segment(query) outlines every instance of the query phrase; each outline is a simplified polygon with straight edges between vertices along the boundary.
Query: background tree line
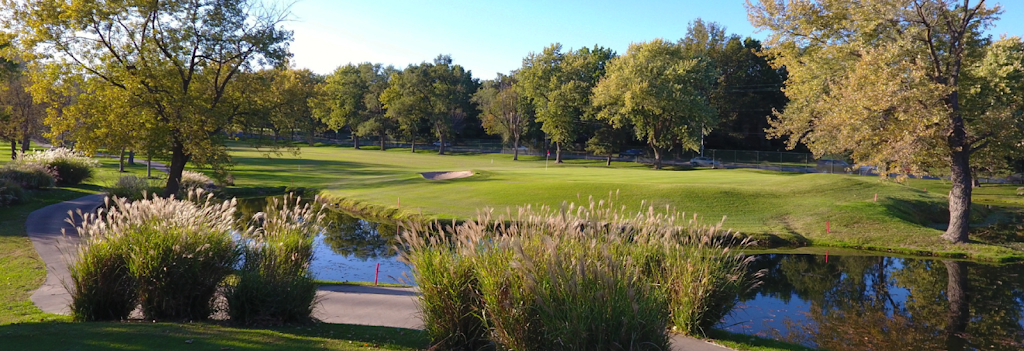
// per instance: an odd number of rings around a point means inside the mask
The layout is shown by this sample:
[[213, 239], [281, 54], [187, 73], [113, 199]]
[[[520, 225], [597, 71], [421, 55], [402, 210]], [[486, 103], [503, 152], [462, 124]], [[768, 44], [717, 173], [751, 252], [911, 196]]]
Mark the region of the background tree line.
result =
[[[377, 138], [384, 149], [386, 137], [411, 143], [436, 141], [443, 155], [451, 140], [484, 134], [499, 136], [516, 151], [524, 141], [555, 152], [555, 162], [561, 162], [563, 149], [586, 150], [609, 156], [633, 145], [646, 145], [659, 169], [667, 151], [702, 147], [772, 150], [806, 149], [818, 156], [843, 155], [858, 163], [879, 166], [883, 173], [949, 174], [954, 185], [950, 198], [951, 223], [944, 237], [955, 242], [967, 242], [971, 189], [977, 173], [1012, 172], [1020, 163], [1024, 132], [1024, 45], [1018, 37], [995, 39], [985, 33], [1002, 11], [982, 0], [957, 2], [943, 0], [881, 1], [865, 6], [856, 1], [764, 0], [747, 2], [752, 24], [771, 31], [767, 47], [755, 40], [727, 34], [721, 25], [695, 20], [676, 42], [659, 39], [631, 45], [622, 56], [601, 46], [566, 49], [557, 43], [525, 56], [521, 68], [483, 82], [447, 55], [402, 69], [369, 63], [343, 66], [325, 76], [289, 67], [291, 32], [280, 26], [289, 13], [256, 0], [194, 0], [97, 2], [82, 0], [1, 0], [4, 6], [4, 69], [0, 137], [15, 145], [41, 133], [87, 152], [135, 150], [170, 163], [165, 195], [175, 194], [185, 163], [213, 167], [220, 176], [231, 162], [223, 141], [233, 133], [246, 132], [262, 136], [251, 141], [273, 145], [302, 136], [311, 143], [318, 132], [333, 131]], [[45, 128], [37, 122], [45, 108]]]

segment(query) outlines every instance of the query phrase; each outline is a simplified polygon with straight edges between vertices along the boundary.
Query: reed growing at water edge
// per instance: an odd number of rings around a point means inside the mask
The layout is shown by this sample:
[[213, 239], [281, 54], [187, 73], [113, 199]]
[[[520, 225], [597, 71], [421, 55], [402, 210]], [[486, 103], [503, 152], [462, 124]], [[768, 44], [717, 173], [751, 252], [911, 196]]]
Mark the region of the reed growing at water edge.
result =
[[255, 215], [249, 228], [243, 235], [241, 244], [243, 255], [242, 264], [237, 273], [237, 282], [229, 287], [225, 295], [229, 306], [228, 312], [232, 321], [241, 324], [277, 324], [309, 321], [316, 298], [317, 284], [309, 267], [313, 257], [314, 238], [321, 231], [324, 218], [323, 208], [315, 199], [313, 204], [303, 203], [301, 198], [290, 194], [281, 199], [275, 197], [265, 206], [264, 211]]
[[566, 204], [559, 208], [525, 206], [496, 217], [489, 211], [482, 212], [477, 219], [460, 225], [424, 227], [412, 226], [402, 234], [403, 258], [412, 268], [413, 276], [421, 290], [420, 305], [428, 333], [438, 347], [453, 349], [476, 349], [492, 345], [502, 349], [531, 350], [667, 350], [669, 326], [684, 334], [700, 335], [729, 312], [742, 290], [753, 286], [756, 277], [747, 273], [748, 259], [730, 249], [734, 245], [748, 245], [717, 225], [703, 225], [698, 219], [669, 209], [629, 212], [606, 201], [591, 201], [585, 205]]

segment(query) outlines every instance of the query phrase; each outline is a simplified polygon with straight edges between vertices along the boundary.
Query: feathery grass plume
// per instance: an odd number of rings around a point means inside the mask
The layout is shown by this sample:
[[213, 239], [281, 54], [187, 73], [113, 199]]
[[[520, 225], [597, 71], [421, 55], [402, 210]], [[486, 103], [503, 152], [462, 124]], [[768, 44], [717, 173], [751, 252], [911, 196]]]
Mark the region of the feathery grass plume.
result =
[[7, 164], [0, 168], [0, 179], [6, 179], [18, 184], [22, 189], [37, 189], [54, 187], [56, 184], [57, 174], [55, 170], [39, 163], [27, 162], [18, 160]]
[[148, 180], [134, 175], [125, 175], [120, 177], [114, 185], [107, 188], [107, 194], [112, 197], [120, 198], [124, 198], [130, 201], [137, 201], [145, 198], [150, 185]]
[[[612, 201], [590, 199], [587, 205], [564, 204], [559, 208], [523, 206], [494, 220], [490, 211], [482, 212], [475, 221], [431, 231], [409, 230], [402, 234], [403, 259], [412, 266], [415, 279], [421, 287], [421, 305], [426, 325], [435, 344], [468, 334], [451, 323], [466, 315], [476, 317], [488, 330], [488, 337], [502, 348], [527, 350], [552, 349], [605, 349], [660, 350], [669, 347], [666, 330], [670, 323], [683, 333], [698, 334], [731, 310], [740, 290], [751, 287], [752, 277], [746, 273], [747, 258], [731, 254], [729, 245], [747, 245], [730, 232], [701, 223], [669, 208], [632, 212], [613, 206]], [[475, 292], [479, 301], [465, 298]]]
[[0, 178], [0, 207], [5, 207], [18, 204], [24, 201], [26, 197], [24, 190], [15, 182], [5, 179]]
[[[134, 283], [143, 314], [148, 319], [183, 320], [200, 320], [208, 318], [212, 310], [213, 297], [224, 278], [231, 273], [239, 258], [239, 253], [231, 234], [236, 201], [219, 201], [197, 189], [189, 194], [188, 200], [166, 199], [157, 197], [131, 202], [122, 198], [108, 199], [108, 210], [93, 214], [86, 214], [77, 229], [82, 239], [78, 252], [74, 270], [80, 272], [106, 272], [117, 271], [116, 267], [85, 267], [91, 264], [124, 264]], [[97, 280], [84, 276], [73, 276], [76, 288], [72, 293], [74, 300], [96, 287], [76, 287]], [[118, 250], [124, 263], [92, 257], [104, 255], [101, 248], [104, 243]]]
[[404, 235], [402, 244], [412, 250], [402, 254], [401, 259], [410, 266], [414, 278], [420, 289], [419, 305], [426, 330], [435, 349], [454, 350], [481, 350], [492, 344], [487, 339], [487, 332], [480, 315], [482, 310], [473, 263], [467, 256], [472, 252], [457, 252], [468, 247], [465, 243], [451, 242], [452, 238], [445, 235], [445, 227], [436, 221], [433, 226], [442, 230], [429, 230], [420, 225], [412, 223], [403, 225], [407, 228], [407, 233], [424, 233], [433, 232], [443, 234], [430, 236], [412, 235]]
[[24, 162], [41, 164], [56, 172], [56, 181], [58, 185], [76, 185], [92, 177], [96, 173], [94, 169], [100, 166], [100, 162], [70, 149], [62, 148], [56, 148], [43, 151], [21, 154], [18, 162]]
[[252, 220], [253, 224], [244, 234], [243, 261], [236, 284], [228, 288], [226, 295], [231, 319], [236, 323], [252, 325], [257, 324], [277, 324], [309, 321], [316, 298], [317, 285], [309, 267], [313, 257], [314, 238], [321, 231], [324, 217], [323, 208], [317, 199], [312, 203], [303, 203], [301, 198], [288, 193], [283, 199], [275, 198], [264, 207], [264, 212], [257, 213]]
[[194, 171], [184, 170], [182, 174], [179, 185], [180, 190], [179, 193], [186, 195], [196, 189], [209, 190], [214, 184], [213, 180], [209, 177], [202, 173]]

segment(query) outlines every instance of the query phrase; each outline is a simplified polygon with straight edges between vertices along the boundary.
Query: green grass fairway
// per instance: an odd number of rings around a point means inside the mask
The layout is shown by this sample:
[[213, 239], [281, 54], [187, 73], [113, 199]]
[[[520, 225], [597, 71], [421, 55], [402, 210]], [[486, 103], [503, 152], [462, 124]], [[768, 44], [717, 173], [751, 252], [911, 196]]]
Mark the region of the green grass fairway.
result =
[[[661, 208], [672, 206], [688, 213], [696, 214], [707, 222], [716, 222], [727, 216], [725, 226], [761, 239], [778, 239], [824, 245], [999, 260], [1024, 257], [1022, 252], [1001, 246], [980, 244], [952, 245], [939, 238], [941, 232], [926, 225], [946, 221], [941, 211], [947, 200], [939, 191], [942, 182], [934, 181], [936, 190], [922, 191], [929, 181], [915, 181], [908, 186], [872, 177], [825, 174], [800, 174], [738, 169], [726, 170], [676, 170], [654, 171], [643, 165], [631, 163], [615, 163], [609, 168], [600, 161], [569, 160], [564, 164], [545, 163], [544, 157], [520, 157], [520, 161], [512, 161], [509, 154], [467, 154], [439, 156], [427, 151], [414, 154], [407, 149], [394, 149], [386, 152], [327, 146], [302, 148], [297, 155], [288, 153], [273, 155], [234, 143], [230, 150], [238, 164], [233, 172], [239, 187], [293, 186], [320, 188], [328, 195], [392, 208], [399, 207], [402, 212], [447, 218], [473, 218], [479, 209], [491, 207], [503, 213], [508, 208], [526, 204], [560, 205], [564, 200], [584, 204], [590, 196], [600, 199], [614, 198], [617, 204], [638, 210], [643, 203]], [[476, 175], [463, 179], [436, 181], [424, 179], [419, 172], [472, 170]], [[829, 221], [831, 232], [825, 233], [825, 221]]]

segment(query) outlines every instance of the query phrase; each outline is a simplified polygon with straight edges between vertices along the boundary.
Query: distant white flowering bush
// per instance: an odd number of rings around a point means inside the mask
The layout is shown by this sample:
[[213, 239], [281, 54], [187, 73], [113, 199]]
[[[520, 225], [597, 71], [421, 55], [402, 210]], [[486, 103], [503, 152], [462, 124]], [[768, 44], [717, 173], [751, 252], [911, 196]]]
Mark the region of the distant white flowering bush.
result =
[[36, 163], [47, 167], [55, 171], [58, 185], [71, 185], [78, 184], [92, 177], [94, 173], [94, 169], [100, 166], [99, 161], [86, 156], [78, 152], [65, 148], [54, 148], [46, 151], [22, 154], [19, 158], [19, 162]]

